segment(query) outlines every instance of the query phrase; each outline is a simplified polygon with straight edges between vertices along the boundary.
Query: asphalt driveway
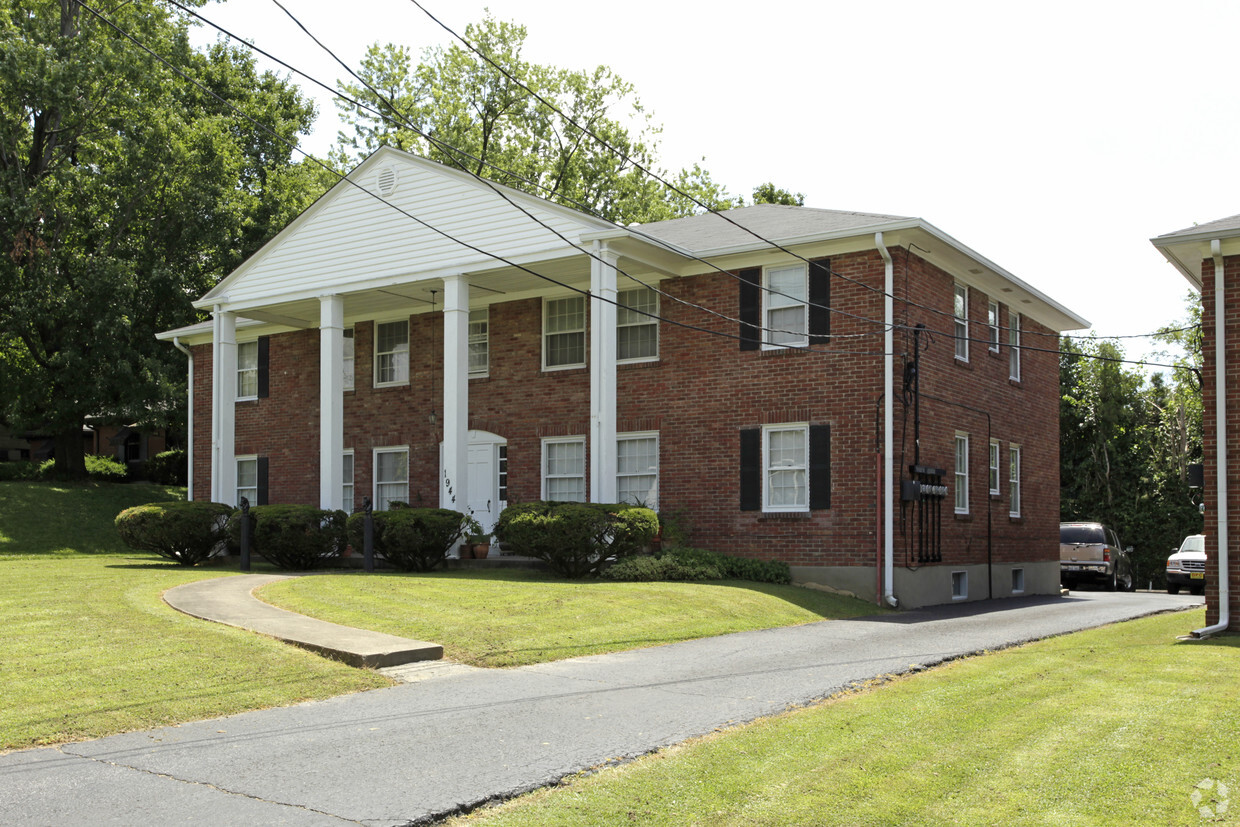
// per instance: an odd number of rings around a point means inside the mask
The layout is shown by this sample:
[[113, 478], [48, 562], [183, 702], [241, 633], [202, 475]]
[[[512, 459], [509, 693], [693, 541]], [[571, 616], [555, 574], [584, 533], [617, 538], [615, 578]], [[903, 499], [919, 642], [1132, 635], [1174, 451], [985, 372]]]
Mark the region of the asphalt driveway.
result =
[[6, 825], [173, 824], [400, 825], [427, 820], [539, 787], [586, 768], [631, 757], [832, 694], [856, 682], [977, 652], [1201, 603], [1199, 596], [1086, 592], [1067, 597], [998, 600], [728, 636], [508, 670], [454, 669], [427, 680], [323, 701], [0, 756], [0, 822]]

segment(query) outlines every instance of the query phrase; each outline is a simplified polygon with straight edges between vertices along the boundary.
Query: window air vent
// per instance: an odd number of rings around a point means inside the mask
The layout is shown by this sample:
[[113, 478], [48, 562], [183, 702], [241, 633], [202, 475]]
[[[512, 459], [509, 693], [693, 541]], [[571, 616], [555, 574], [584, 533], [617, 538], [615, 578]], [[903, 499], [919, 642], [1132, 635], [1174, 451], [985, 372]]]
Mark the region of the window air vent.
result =
[[377, 184], [379, 193], [385, 196], [390, 194], [395, 190], [397, 183], [397, 174], [395, 169], [391, 167], [384, 167], [378, 172], [377, 179]]

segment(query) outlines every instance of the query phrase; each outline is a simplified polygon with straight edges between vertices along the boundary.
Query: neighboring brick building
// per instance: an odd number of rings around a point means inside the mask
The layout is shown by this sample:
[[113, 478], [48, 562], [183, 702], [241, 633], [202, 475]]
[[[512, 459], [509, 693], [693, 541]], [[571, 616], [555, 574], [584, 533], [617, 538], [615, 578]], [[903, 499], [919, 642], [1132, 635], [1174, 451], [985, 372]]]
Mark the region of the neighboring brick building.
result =
[[[1205, 505], [1207, 626], [1197, 633], [1210, 634], [1232, 626], [1240, 592], [1240, 556], [1236, 552], [1236, 530], [1229, 530], [1229, 516], [1240, 515], [1240, 481], [1231, 471], [1240, 455], [1240, 386], [1235, 365], [1240, 365], [1240, 214], [1164, 235], [1150, 240], [1202, 296], [1203, 440]], [[1220, 561], [1225, 561], [1228, 576], [1225, 582], [1219, 578]], [[1221, 616], [1220, 607], [1228, 606], [1227, 616]]]
[[[1058, 589], [1058, 334], [1087, 322], [921, 219], [766, 205], [625, 229], [394, 150], [383, 148], [196, 304], [213, 312], [214, 322], [161, 335], [192, 351], [192, 497], [225, 501], [302, 502], [358, 509], [365, 497], [471, 509], [488, 526], [506, 503], [536, 499], [641, 500], [690, 525], [694, 544], [730, 553], [786, 560], [798, 578], [841, 587], [868, 599], [892, 592], [902, 607]], [[917, 463], [926, 497], [918, 502], [900, 500]], [[919, 390], [911, 369], [915, 340], [921, 343]]]

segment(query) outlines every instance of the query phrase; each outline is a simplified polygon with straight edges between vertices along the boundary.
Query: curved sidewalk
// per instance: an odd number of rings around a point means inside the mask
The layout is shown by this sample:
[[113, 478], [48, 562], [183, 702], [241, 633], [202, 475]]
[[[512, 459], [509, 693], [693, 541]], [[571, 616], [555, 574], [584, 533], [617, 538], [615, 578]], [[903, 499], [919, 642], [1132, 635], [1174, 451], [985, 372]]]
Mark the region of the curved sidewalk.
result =
[[261, 633], [359, 667], [375, 668], [396, 666], [414, 662], [443, 659], [442, 645], [329, 623], [281, 609], [261, 601], [252, 594], [254, 590], [269, 583], [287, 579], [295, 575], [242, 575], [208, 579], [175, 587], [164, 593], [164, 599], [172, 608], [195, 617]]

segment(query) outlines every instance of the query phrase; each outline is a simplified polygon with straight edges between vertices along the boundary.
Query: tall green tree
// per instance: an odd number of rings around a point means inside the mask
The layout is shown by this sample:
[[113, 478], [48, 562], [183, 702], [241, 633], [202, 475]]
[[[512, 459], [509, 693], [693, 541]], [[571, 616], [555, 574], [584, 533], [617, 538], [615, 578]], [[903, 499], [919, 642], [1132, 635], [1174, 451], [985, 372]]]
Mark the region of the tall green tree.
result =
[[527, 28], [488, 16], [466, 28], [465, 38], [505, 72], [457, 43], [429, 48], [415, 67], [407, 47], [373, 44], [357, 73], [366, 83], [348, 82], [341, 87], [367, 107], [336, 101], [348, 128], [340, 132], [331, 157], [341, 167], [353, 165], [382, 145], [393, 146], [574, 207], [581, 205], [616, 223], [646, 222], [701, 212], [699, 205], [650, 178], [641, 168], [654, 171], [712, 209], [726, 209], [740, 204], [698, 164], [670, 175], [660, 167], [657, 155], [658, 128], [637, 98], [633, 87], [606, 67], [571, 71], [527, 61], [522, 55]]
[[805, 198], [803, 193], [793, 193], [789, 191], [775, 186], [773, 182], [768, 182], [755, 187], [752, 194], [754, 204], [770, 204], [796, 206], [803, 206]]
[[[57, 470], [72, 475], [84, 472], [82, 429], [87, 416], [106, 416], [163, 425], [183, 395], [184, 358], [153, 337], [157, 331], [196, 321], [190, 301], [243, 260], [322, 190], [310, 169], [291, 164], [289, 146], [180, 79], [72, 0], [0, 0], [0, 297], [0, 417], [14, 427], [47, 429], [56, 436]], [[269, 73], [259, 74], [249, 55], [219, 43], [200, 53], [189, 45], [186, 22], [153, 0], [108, 4], [107, 18], [282, 138], [292, 140], [312, 124], [314, 106], [287, 82]]]

